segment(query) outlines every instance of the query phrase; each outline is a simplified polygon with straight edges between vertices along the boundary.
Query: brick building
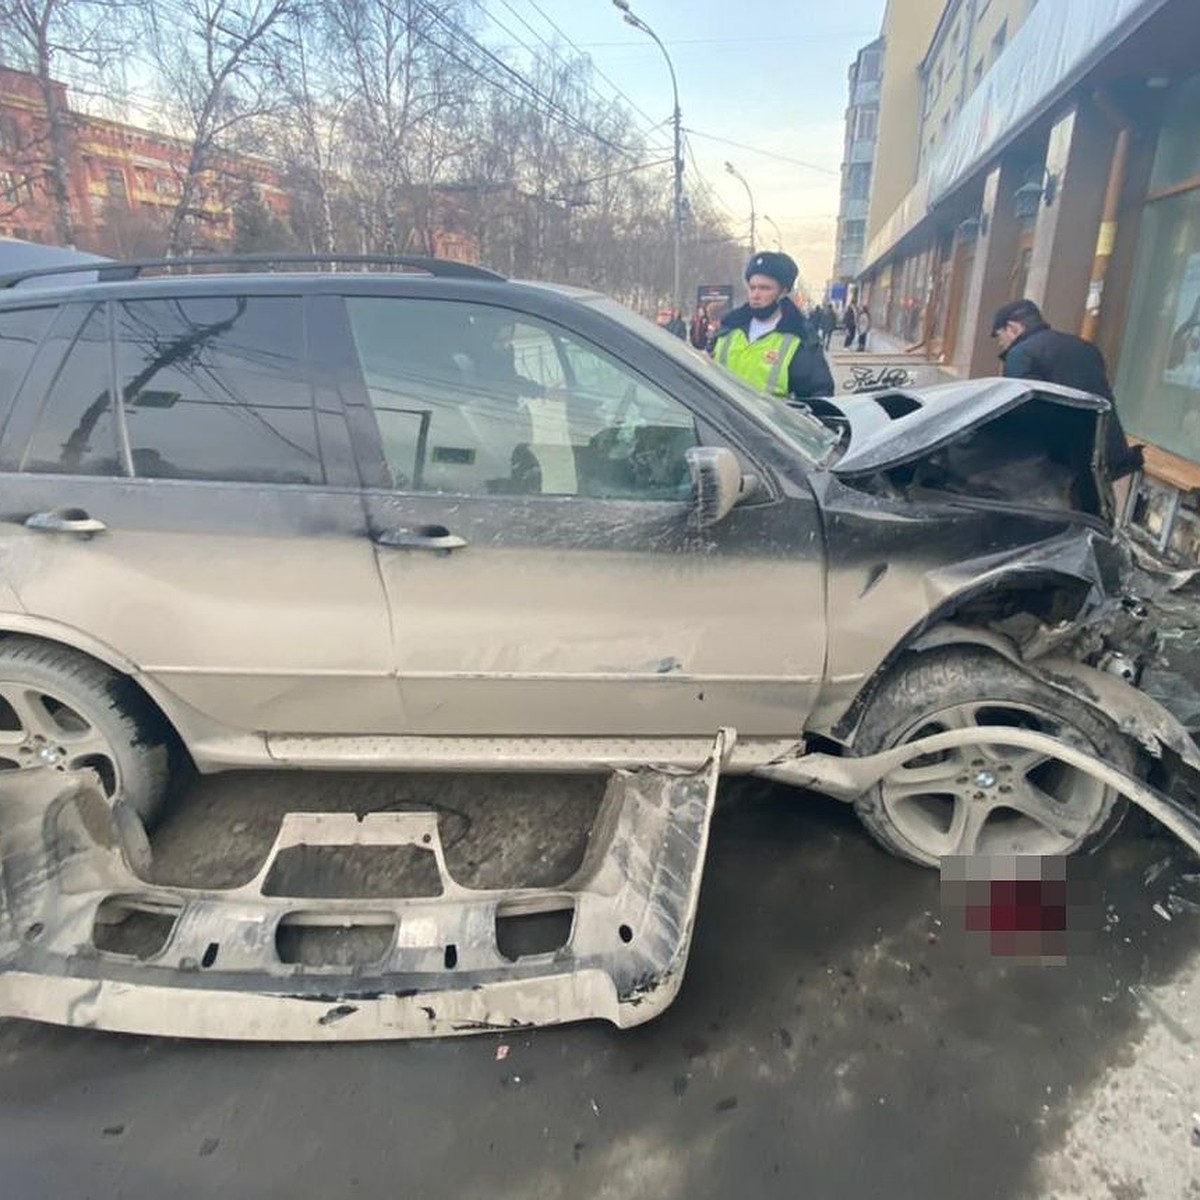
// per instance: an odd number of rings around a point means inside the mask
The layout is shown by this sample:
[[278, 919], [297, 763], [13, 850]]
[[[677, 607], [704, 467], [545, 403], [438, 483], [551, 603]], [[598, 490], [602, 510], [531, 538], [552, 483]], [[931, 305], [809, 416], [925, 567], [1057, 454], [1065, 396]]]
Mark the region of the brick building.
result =
[[[77, 243], [83, 248], [119, 254], [152, 251], [179, 199], [188, 159], [188, 145], [166, 135], [72, 110], [65, 85], [55, 84], [56, 99], [68, 123], [68, 187]], [[50, 155], [49, 124], [35, 76], [0, 66], [0, 234], [51, 243], [57, 240], [55, 213], [47, 178]], [[273, 164], [251, 156], [223, 156], [202, 176], [193, 208], [197, 247], [223, 249], [234, 241], [234, 205], [251, 190], [267, 211], [286, 221], [290, 201]]]

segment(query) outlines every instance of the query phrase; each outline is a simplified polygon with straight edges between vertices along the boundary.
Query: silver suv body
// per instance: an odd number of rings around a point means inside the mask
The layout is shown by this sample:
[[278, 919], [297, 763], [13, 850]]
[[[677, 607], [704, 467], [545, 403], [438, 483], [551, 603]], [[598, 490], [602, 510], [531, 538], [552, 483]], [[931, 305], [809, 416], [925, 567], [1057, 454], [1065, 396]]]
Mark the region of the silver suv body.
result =
[[[39, 762], [96, 768], [108, 790], [150, 815], [164, 795], [168, 749], [185, 752], [202, 772], [241, 767], [603, 768], [641, 762], [700, 764], [719, 726], [739, 730], [732, 767], [752, 771], [794, 752], [806, 736], [853, 751], [867, 730], [872, 749], [938, 724], [987, 719], [985, 700], [1007, 720], [1103, 740], [1085, 721], [1001, 678], [927, 697], [925, 708], [893, 715], [889, 690], [921, 654], [977, 653], [1005, 637], [1015, 653], [1047, 631], [1094, 659], [1104, 652], [1122, 573], [1103, 461], [1105, 401], [1000, 379], [792, 407], [750, 392], [700, 354], [601, 296], [427, 262], [424, 273], [246, 273], [145, 278], [125, 269], [0, 290], [0, 768]], [[1021, 815], [1030, 846], [1074, 849], [1109, 827], [1115, 800], [1103, 791], [1059, 802], [1082, 806], [1068, 833], [1031, 791]], [[931, 862], [947, 819], [925, 817], [910, 786], [879, 833], [892, 848]]]

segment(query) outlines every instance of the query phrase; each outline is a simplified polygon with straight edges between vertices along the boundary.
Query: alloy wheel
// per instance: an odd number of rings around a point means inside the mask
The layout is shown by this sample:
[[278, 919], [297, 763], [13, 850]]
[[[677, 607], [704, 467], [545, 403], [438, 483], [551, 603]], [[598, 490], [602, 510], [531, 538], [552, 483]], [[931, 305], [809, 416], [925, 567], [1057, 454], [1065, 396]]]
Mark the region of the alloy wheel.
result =
[[90, 768], [96, 772], [108, 797], [116, 795], [120, 782], [116, 758], [109, 742], [77, 707], [41, 687], [32, 687], [25, 683], [0, 680], [0, 771], [42, 766], [62, 771]]
[[[916, 757], [888, 775], [880, 784], [880, 802], [896, 830], [917, 849], [933, 857], [975, 854], [1064, 854], [1072, 851], [1103, 822], [1115, 799], [1113, 791], [1088, 775], [1043, 754], [1020, 749], [982, 744]], [[1055, 736], [1079, 749], [1095, 750], [1078, 731], [1043, 710], [1023, 704], [982, 702], [956, 704], [926, 716], [902, 734], [896, 745], [948, 730], [1004, 726], [1033, 730]]]

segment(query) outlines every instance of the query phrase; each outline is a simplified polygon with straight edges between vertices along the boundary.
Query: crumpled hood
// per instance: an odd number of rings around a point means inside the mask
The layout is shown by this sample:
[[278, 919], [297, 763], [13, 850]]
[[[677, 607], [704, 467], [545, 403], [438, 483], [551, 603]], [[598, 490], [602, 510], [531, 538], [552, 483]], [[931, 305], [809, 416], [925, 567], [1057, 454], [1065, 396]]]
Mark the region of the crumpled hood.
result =
[[864, 474], [905, 464], [1035, 399], [1102, 413], [1111, 407], [1105, 399], [1057, 385], [1016, 379], [996, 378], [953, 383], [916, 391], [892, 390], [837, 398], [828, 405], [846, 418], [851, 433], [844, 454], [830, 467], [836, 475]]

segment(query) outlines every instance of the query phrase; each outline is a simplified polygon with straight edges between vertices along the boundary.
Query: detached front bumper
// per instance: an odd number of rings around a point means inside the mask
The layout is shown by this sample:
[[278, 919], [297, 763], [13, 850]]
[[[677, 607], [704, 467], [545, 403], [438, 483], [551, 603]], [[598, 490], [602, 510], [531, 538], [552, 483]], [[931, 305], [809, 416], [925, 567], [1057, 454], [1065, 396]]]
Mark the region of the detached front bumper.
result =
[[[71, 1026], [176, 1037], [281, 1041], [350, 1040], [439, 1036], [603, 1018], [622, 1028], [648, 1021], [669, 1006], [681, 986], [692, 935], [719, 772], [735, 735], [721, 731], [706, 766], [697, 772], [619, 771], [612, 774], [579, 872], [562, 888], [483, 892], [458, 887], [447, 870], [434, 813], [288, 814], [257, 878], [239, 888], [219, 892], [150, 886], [132, 866], [148, 853], [134, 825], [109, 809], [93, 777], [38, 770], [5, 775], [0, 786], [0, 1014]], [[280, 895], [275, 868], [285, 854], [312, 847], [405, 847], [432, 860], [438, 880], [422, 898], [383, 900]], [[386, 945], [377, 961], [348, 963], [289, 953], [289, 931], [382, 931]], [[563, 928], [562, 945], [527, 954], [502, 949], [505, 928], [556, 914]], [[163, 930], [160, 945], [127, 954], [101, 949], [112, 926], [140, 920]]]

